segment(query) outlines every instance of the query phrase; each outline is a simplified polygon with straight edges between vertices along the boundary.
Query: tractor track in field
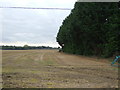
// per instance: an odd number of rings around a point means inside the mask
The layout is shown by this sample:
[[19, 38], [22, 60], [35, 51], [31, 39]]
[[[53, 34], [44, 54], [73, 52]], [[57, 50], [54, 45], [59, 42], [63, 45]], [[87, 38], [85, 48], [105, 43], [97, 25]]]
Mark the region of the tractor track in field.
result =
[[3, 54], [2, 59], [3, 57], [2, 64], [2, 71], [3, 87], [10, 88], [118, 88], [118, 80], [119, 82], [118, 73], [118, 68], [110, 66], [110, 62], [109, 61], [105, 59], [101, 59], [90, 57], [81, 56], [68, 54], [63, 53], [59, 53], [58, 50], [13, 50], [15, 51], [9, 50], [3, 50], [2, 53]]

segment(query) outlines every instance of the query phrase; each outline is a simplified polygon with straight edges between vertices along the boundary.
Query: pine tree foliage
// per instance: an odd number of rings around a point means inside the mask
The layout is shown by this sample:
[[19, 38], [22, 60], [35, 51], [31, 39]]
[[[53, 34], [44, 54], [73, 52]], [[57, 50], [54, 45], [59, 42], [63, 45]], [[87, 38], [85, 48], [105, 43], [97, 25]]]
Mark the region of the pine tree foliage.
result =
[[71, 12], [69, 16], [65, 18], [60, 28], [56, 40], [57, 38], [57, 41], [62, 48], [63, 51], [69, 53], [84, 55], [94, 55], [99, 56], [110, 57], [117, 54], [120, 54], [120, 10], [117, 2], [80, 2], [76, 2], [74, 8]]

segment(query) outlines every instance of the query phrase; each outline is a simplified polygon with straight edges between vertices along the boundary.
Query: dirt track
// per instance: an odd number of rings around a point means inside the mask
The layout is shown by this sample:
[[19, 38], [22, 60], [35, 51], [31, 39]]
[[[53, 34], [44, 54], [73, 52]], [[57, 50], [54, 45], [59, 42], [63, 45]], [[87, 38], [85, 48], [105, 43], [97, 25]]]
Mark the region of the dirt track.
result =
[[118, 68], [110, 66], [110, 62], [106, 62], [108, 61], [102, 59], [92, 58], [81, 56], [72, 55], [61, 53], [60, 53], [56, 50], [19, 50], [11, 51], [13, 50], [7, 51], [3, 51], [3, 57], [2, 55], [3, 60], [2, 62], [3, 68], [2, 66], [3, 72], [3, 87], [16, 88], [62, 88], [109, 88], [118, 87]]

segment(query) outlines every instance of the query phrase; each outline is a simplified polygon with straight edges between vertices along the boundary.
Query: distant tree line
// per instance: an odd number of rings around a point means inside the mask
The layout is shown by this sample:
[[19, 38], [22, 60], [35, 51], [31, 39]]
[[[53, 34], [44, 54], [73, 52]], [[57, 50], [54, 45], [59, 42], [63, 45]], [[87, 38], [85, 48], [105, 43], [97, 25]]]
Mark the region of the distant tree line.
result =
[[0, 45], [0, 49], [5, 50], [24, 50], [37, 49], [58, 49], [56, 48], [55, 48], [47, 46], [30, 46], [26, 45], [22, 46], [3, 46], [5, 45], [1, 46]]
[[110, 57], [114, 55], [120, 55], [120, 8], [118, 3], [116, 2], [76, 2], [74, 8], [71, 12], [69, 16], [65, 19], [60, 27], [59, 31], [57, 35], [57, 41], [62, 48], [63, 52], [82, 55], [93, 55], [97, 56]]

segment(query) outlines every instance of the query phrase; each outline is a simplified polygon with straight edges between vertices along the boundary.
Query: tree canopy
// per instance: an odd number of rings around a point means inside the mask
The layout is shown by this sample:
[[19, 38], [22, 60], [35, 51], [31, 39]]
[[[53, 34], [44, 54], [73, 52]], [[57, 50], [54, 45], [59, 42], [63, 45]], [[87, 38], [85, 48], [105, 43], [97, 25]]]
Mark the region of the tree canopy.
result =
[[57, 41], [62, 48], [63, 51], [69, 53], [84, 55], [94, 55], [99, 56], [110, 57], [114, 55], [120, 54], [120, 10], [117, 2], [76, 2], [74, 8], [71, 12], [69, 16], [65, 18], [65, 19], [60, 27], [59, 31], [57, 35]]
[[58, 49], [56, 48], [55, 48], [47, 46], [30, 46], [26, 45], [22, 46], [6, 46], [2, 45], [4, 46], [0, 46], [0, 49], [5, 50], [27, 50], [40, 49]]

